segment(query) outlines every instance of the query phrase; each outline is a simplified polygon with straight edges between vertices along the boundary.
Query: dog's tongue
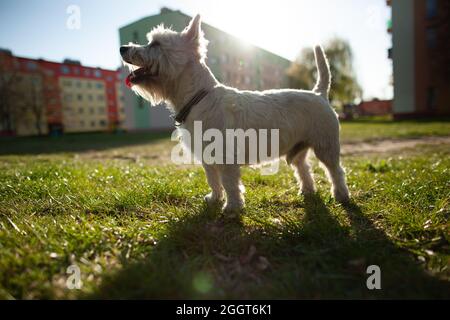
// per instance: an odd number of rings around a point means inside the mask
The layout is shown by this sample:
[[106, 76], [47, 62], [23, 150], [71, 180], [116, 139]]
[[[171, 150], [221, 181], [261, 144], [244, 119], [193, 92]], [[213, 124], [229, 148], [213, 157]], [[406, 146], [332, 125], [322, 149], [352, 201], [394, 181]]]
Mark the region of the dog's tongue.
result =
[[132, 86], [131, 79], [130, 80], [131, 76], [131, 73], [126, 77], [125, 82], [126, 86], [129, 88], [133, 87]]

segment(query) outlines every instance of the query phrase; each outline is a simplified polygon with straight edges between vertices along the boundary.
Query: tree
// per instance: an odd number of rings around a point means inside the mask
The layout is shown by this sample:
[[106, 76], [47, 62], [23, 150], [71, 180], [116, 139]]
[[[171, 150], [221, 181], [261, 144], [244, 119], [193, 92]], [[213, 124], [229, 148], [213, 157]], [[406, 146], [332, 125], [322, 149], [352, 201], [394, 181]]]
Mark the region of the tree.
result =
[[[353, 53], [350, 44], [345, 40], [338, 38], [333, 38], [323, 47], [330, 64], [330, 68], [332, 76], [332, 84], [330, 94], [330, 102], [337, 107], [341, 107], [345, 104], [350, 103], [355, 103], [362, 98], [362, 90], [357, 81], [353, 66]], [[313, 50], [308, 48], [302, 50], [295, 62], [293, 62], [288, 70], [289, 85], [293, 88], [304, 89], [313, 88], [316, 81], [317, 71]]]
[[36, 131], [39, 136], [43, 134], [42, 122], [45, 118], [47, 114], [46, 113], [46, 108], [43, 102], [42, 95], [42, 89], [38, 82], [42, 82], [42, 78], [32, 78], [29, 93], [25, 97], [25, 112], [30, 110]]
[[[42, 124], [45, 122], [47, 114], [46, 106], [44, 102], [44, 71], [37, 65], [35, 72], [24, 73], [20, 73], [13, 63], [9, 63], [5, 60], [0, 60], [0, 131], [4, 131], [9, 134], [19, 131], [24, 128], [34, 131], [35, 134], [42, 135], [44, 132]], [[33, 125], [34, 129], [30, 129]]]
[[18, 78], [17, 73], [13, 70], [7, 70], [0, 60], [0, 131], [5, 131], [8, 133], [12, 133], [14, 129], [14, 125], [16, 112], [15, 103], [20, 96], [16, 86]]

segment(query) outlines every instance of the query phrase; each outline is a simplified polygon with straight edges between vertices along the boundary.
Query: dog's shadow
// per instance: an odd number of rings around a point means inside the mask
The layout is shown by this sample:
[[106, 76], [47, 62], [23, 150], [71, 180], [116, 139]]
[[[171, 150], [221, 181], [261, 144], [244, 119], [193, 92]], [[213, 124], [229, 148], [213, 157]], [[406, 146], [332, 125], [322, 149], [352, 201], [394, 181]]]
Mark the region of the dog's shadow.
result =
[[[167, 298], [171, 299], [214, 298], [314, 298], [450, 298], [450, 283], [427, 274], [411, 255], [399, 248], [367, 218], [360, 207], [355, 202], [345, 206], [345, 217], [351, 223], [343, 225], [328, 208], [319, 195], [305, 197], [303, 204], [291, 203], [300, 215], [294, 219], [281, 216], [274, 224], [265, 224], [252, 223], [251, 218], [244, 215], [239, 218], [224, 218], [218, 209], [203, 208], [198, 214], [190, 215], [170, 225], [168, 232], [144, 258], [126, 265], [119, 271], [104, 278], [101, 285], [89, 298]], [[381, 271], [381, 290], [369, 290], [366, 283], [369, 276], [366, 271], [369, 265], [378, 265]]]

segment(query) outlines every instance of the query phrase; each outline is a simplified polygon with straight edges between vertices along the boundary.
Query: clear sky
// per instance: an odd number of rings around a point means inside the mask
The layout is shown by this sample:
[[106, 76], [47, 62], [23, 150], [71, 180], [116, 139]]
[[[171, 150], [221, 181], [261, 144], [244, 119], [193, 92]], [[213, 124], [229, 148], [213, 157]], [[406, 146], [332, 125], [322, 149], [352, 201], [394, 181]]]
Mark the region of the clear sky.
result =
[[[287, 58], [293, 60], [303, 47], [309, 47], [317, 43], [323, 43], [333, 36], [339, 36], [348, 40], [354, 49], [356, 73], [367, 97], [392, 98], [392, 90], [388, 84], [392, 70], [392, 64], [387, 57], [387, 51], [391, 44], [391, 38], [385, 29], [391, 13], [384, 0], [214, 0], [129, 0], [125, 1], [91, 0], [0, 0], [0, 47], [11, 49], [16, 55], [58, 61], [68, 58], [79, 60], [85, 65], [114, 69], [120, 65], [118, 50], [119, 43], [118, 28], [145, 16], [157, 14], [162, 6], [166, 6], [172, 9], [178, 9], [190, 15], [201, 13], [205, 22], [256, 45]], [[72, 5], [77, 5], [80, 9], [80, 29], [73, 30], [67, 27], [68, 14], [67, 9]]]

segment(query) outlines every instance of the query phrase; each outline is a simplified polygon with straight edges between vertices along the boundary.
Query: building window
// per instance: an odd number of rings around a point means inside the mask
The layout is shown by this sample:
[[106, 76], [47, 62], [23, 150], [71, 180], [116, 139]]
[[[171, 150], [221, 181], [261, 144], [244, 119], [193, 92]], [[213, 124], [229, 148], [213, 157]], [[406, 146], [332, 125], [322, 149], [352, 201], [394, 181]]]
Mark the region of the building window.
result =
[[97, 101], [104, 101], [104, 96], [102, 95], [98, 95], [97, 99], [99, 100]]
[[96, 86], [97, 89], [103, 89], [104, 85], [101, 83], [97, 83]]
[[109, 81], [113, 81], [113, 80], [112, 76], [107, 76], [106, 80]]
[[427, 108], [432, 111], [434, 111], [436, 108], [436, 88], [434, 87], [430, 87], [428, 88], [427, 97]]
[[93, 97], [90, 93], [88, 96], [88, 100], [91, 101], [93, 101]]
[[90, 114], [94, 114], [95, 112], [94, 108], [92, 107], [88, 110], [90, 110]]
[[100, 120], [99, 122], [100, 126], [105, 127], [106, 125], [106, 121], [104, 120]]
[[95, 127], [96, 123], [95, 121], [91, 121], [91, 127]]
[[135, 43], [139, 43], [139, 35], [137, 31], [134, 31], [133, 34], [133, 42]]
[[221, 62], [225, 64], [226, 63], [229, 61], [229, 57], [228, 54], [223, 54], [221, 57], [222, 62], [221, 60]]
[[78, 94], [77, 97], [78, 101], [82, 101], [83, 100], [83, 96], [80, 94]]
[[437, 34], [436, 29], [432, 28], [427, 28], [426, 31], [427, 44], [429, 48], [436, 48], [437, 44]]
[[28, 70], [35, 71], [37, 68], [37, 64], [35, 62], [31, 61], [29, 61], [26, 66]]
[[61, 65], [61, 70], [60, 68], [62, 74], [69, 74], [70, 72], [70, 71], [69, 67], [63, 65], [62, 67]]
[[75, 75], [79, 75], [80, 73], [80, 72], [79, 68], [73, 68], [73, 71]]
[[438, 6], [438, 1], [436, 0], [427, 0], [426, 3], [426, 11], [427, 19], [432, 19], [436, 17], [437, 16]]
[[94, 72], [94, 76], [97, 78], [101, 78], [102, 76], [102, 72], [99, 70], [95, 70]]
[[85, 69], [84, 72], [85, 76], [90, 76], [91, 74], [90, 70], [89, 69]]
[[101, 107], [97, 109], [99, 110], [98, 111], [100, 115], [103, 115], [105, 112], [105, 108]]

